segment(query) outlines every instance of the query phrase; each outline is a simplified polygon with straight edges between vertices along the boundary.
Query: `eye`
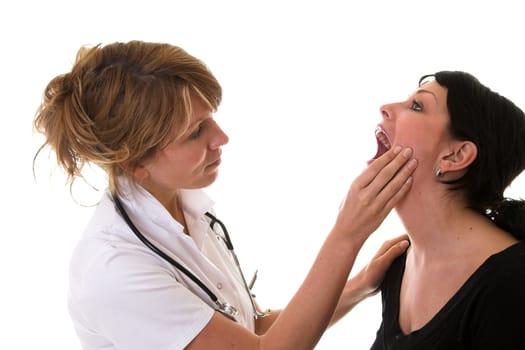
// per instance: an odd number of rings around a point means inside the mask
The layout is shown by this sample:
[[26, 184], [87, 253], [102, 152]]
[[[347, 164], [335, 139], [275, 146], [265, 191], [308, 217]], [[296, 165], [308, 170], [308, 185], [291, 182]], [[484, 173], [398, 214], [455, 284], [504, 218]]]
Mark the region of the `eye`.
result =
[[418, 112], [421, 112], [423, 108], [422, 104], [417, 101], [418, 100], [414, 100], [411, 102], [410, 109], [411, 109]]
[[194, 140], [199, 138], [202, 132], [203, 128], [202, 123], [189, 135], [189, 139], [192, 140]]

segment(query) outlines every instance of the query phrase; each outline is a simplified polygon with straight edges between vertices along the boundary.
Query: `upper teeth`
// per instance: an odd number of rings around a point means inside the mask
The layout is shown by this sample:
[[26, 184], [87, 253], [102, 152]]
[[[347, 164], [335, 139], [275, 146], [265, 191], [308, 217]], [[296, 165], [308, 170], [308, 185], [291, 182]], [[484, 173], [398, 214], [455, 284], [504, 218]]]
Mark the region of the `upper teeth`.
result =
[[391, 145], [389, 140], [385, 132], [379, 127], [377, 127], [375, 131], [375, 135], [378, 140], [388, 149], [390, 149]]

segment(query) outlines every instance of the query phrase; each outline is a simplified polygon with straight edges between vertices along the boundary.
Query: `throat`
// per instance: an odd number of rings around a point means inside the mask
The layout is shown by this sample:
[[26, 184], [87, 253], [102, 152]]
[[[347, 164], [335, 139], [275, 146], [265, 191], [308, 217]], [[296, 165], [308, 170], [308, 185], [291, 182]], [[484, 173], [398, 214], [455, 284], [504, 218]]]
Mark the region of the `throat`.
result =
[[180, 212], [175, 218], [176, 221], [180, 223], [183, 227], [183, 232], [187, 235], [189, 235], [189, 232], [186, 220], [183, 212], [181, 210]]
[[180, 202], [177, 197], [177, 199], [172, 203], [174, 203], [171, 207], [169, 211], [172, 216], [177, 222], [183, 226], [183, 232], [189, 236], [189, 232], [187, 224], [182, 206], [181, 207]]

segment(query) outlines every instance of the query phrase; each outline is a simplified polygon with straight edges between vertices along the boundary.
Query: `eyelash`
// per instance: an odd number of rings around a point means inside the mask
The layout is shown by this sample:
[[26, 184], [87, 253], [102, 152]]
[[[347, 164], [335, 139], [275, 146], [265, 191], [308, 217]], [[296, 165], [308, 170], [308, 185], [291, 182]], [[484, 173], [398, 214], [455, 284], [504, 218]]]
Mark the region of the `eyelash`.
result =
[[192, 140], [198, 139], [202, 132], [203, 128], [202, 122], [197, 128], [197, 129], [190, 134], [189, 139]]
[[410, 107], [410, 109], [411, 109], [417, 112], [421, 112], [423, 108], [422, 104], [420, 103], [416, 100], [412, 100]]

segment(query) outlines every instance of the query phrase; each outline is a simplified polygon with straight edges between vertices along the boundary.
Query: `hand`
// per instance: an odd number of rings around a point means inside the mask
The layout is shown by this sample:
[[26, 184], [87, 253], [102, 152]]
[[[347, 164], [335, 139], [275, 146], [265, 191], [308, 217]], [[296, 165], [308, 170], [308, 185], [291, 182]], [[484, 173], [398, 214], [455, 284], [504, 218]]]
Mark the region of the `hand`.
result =
[[399, 146], [393, 148], [370, 164], [353, 182], [340, 208], [338, 217], [334, 228], [345, 234], [351, 233], [353, 238], [361, 245], [372, 232], [376, 230], [394, 206], [407, 192], [412, 182], [412, 174], [417, 166], [417, 160], [411, 159], [412, 151], [409, 147], [404, 149]]
[[369, 263], [354, 277], [347, 282], [347, 287], [351, 287], [354, 292], [358, 291], [358, 298], [362, 300], [377, 293], [387, 270], [395, 259], [404, 252], [410, 245], [407, 234], [404, 234], [393, 239], [385, 241]]
[[386, 272], [394, 260], [404, 252], [409, 246], [408, 236], [405, 234], [390, 240], [385, 241], [369, 263], [357, 274], [347, 282], [344, 289], [335, 311], [331, 320], [331, 324], [335, 323], [350, 311], [357, 304], [368, 297], [375, 295], [378, 291]]

